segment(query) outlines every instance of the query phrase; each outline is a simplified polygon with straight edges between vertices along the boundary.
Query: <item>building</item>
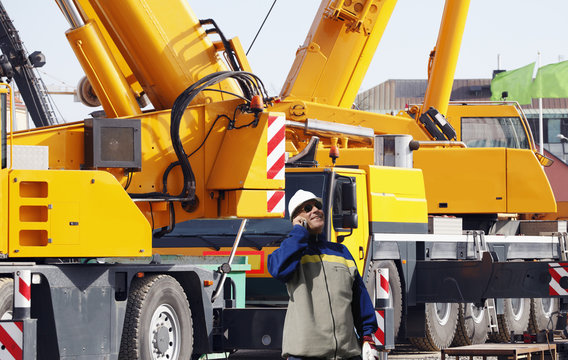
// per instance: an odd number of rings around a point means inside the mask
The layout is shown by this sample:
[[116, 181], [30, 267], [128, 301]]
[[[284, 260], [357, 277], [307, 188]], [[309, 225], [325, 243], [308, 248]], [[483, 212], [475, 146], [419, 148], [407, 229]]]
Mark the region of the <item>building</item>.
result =
[[[396, 114], [399, 110], [403, 110], [414, 104], [422, 104], [427, 86], [427, 80], [401, 79], [395, 79], [386, 81], [359, 94], [356, 98], [355, 103], [358, 109], [367, 111]], [[563, 144], [560, 139], [559, 134], [568, 138], [568, 97], [559, 99], [543, 99], [543, 138], [544, 148], [566, 162], [568, 156], [568, 143]], [[491, 96], [490, 85], [491, 79], [455, 79], [450, 101], [489, 101]], [[532, 104], [522, 106], [531, 127], [534, 139], [538, 143], [539, 135], [539, 107], [537, 99], [533, 99]]]
[[33, 123], [32, 123], [28, 112], [26, 107], [18, 93], [14, 98], [15, 102], [14, 103], [14, 115], [12, 119], [13, 123], [13, 130], [16, 131], [22, 130], [26, 130], [33, 127]]

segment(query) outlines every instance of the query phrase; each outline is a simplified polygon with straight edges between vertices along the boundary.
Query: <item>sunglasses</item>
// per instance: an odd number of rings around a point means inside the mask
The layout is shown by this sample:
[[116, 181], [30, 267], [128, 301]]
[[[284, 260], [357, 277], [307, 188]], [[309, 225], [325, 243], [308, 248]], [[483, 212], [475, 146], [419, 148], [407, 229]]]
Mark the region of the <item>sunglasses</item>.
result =
[[322, 208], [322, 205], [318, 202], [314, 203], [316, 204], [308, 204], [304, 205], [303, 210], [304, 211], [307, 213], [311, 211], [312, 210], [314, 206], [319, 210], [323, 209]]

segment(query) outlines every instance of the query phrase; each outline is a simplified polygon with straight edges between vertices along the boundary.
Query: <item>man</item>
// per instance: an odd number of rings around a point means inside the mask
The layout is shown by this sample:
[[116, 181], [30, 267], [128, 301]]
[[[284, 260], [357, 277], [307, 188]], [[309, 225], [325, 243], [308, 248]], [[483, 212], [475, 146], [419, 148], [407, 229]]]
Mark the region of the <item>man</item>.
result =
[[350, 360], [360, 359], [361, 347], [357, 334], [367, 348], [375, 349], [372, 335], [377, 329], [377, 323], [373, 305], [351, 255], [345, 246], [327, 241], [321, 236], [325, 222], [321, 199], [309, 191], [298, 190], [290, 200], [288, 207], [293, 229], [278, 249], [268, 257], [268, 269], [272, 276], [286, 283], [289, 296], [289, 302], [284, 327], [282, 356], [290, 359], [333, 359]]

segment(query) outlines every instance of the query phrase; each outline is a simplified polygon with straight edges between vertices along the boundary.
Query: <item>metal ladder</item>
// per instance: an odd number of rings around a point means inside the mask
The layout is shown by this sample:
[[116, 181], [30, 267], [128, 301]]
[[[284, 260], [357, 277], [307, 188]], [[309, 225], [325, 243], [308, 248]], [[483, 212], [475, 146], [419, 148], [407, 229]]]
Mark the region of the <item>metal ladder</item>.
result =
[[485, 307], [487, 315], [489, 320], [488, 329], [490, 333], [498, 333], [499, 331], [498, 321], [496, 309], [495, 300], [494, 298], [488, 298], [485, 302]]
[[563, 261], [568, 261], [568, 256], [567, 241], [568, 234], [565, 232], [560, 232], [562, 233], [557, 233], [560, 249], [560, 259]]
[[[495, 298], [488, 298], [485, 302], [484, 308], [489, 320], [488, 329], [490, 333], [499, 333], [498, 319], [496, 309]], [[487, 245], [483, 231], [472, 231], [475, 255], [478, 260], [482, 260], [484, 252], [489, 252], [488, 244]]]

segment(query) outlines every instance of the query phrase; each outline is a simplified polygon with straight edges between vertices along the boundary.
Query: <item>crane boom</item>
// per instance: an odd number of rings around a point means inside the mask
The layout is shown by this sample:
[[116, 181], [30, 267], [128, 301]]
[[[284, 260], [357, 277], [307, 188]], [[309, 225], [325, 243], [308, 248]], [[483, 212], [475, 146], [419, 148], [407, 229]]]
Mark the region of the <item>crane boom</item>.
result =
[[340, 0], [322, 1], [320, 7], [304, 43], [296, 53], [296, 57], [280, 94], [281, 98], [297, 99], [346, 108], [351, 107], [396, 3], [396, 0], [379, 1], [375, 0], [367, 0], [363, 6], [360, 2], [349, 2]]
[[447, 115], [448, 105], [453, 84], [455, 71], [460, 49], [470, 2], [469, 0], [459, 1], [448, 0], [445, 5], [436, 46], [429, 71], [428, 87], [426, 91], [422, 108], [422, 113], [426, 112], [430, 107], [435, 107], [442, 115]]
[[33, 64], [24, 47], [17, 30], [14, 26], [2, 3], [0, 1], [0, 49], [4, 55], [0, 60], [2, 71], [2, 75], [10, 79], [14, 79], [22, 96], [28, 110], [36, 127], [42, 127], [56, 124], [58, 122], [53, 108], [48, 98], [47, 91], [44, 83], [33, 71], [34, 67], [44, 66], [45, 62], [43, 55], [37, 51], [32, 54]]

